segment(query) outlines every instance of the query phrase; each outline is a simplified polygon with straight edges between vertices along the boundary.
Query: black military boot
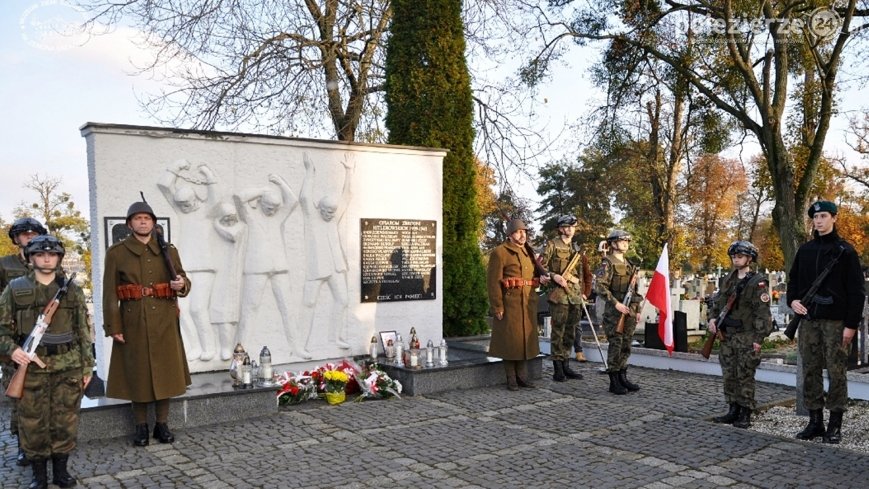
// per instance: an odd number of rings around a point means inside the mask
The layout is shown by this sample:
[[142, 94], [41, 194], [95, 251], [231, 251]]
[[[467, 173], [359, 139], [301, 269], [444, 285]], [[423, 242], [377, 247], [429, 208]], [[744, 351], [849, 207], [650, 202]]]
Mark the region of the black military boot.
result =
[[518, 361], [516, 367], [515, 379], [518, 387], [532, 389], [536, 388], [536, 385], [530, 380], [530, 376], [528, 372], [527, 365], [527, 361]]
[[47, 478], [47, 459], [41, 458], [36, 459], [31, 459], [31, 466], [33, 473], [33, 477], [28, 489], [47, 489], [48, 485]]
[[628, 391], [635, 392], [641, 388], [637, 384], [633, 383], [627, 379], [626, 374], [626, 368], [622, 369], [618, 372], [618, 378], [621, 383]]
[[618, 395], [623, 395], [627, 394], [627, 390], [621, 383], [619, 379], [619, 372], [608, 372], [610, 380], [609, 392]]
[[140, 447], [149, 445], [149, 440], [148, 425], [145, 423], [136, 425], [135, 432], [133, 440], [133, 444]]
[[162, 443], [173, 443], [175, 440], [174, 435], [170, 431], [168, 427], [167, 423], [163, 423], [157, 422], [154, 428], [153, 437]]
[[583, 379], [583, 375], [577, 372], [572, 370], [569, 365], [569, 360], [562, 360], [562, 364], [564, 375], [569, 379]]
[[54, 484], [62, 488], [70, 488], [77, 485], [77, 480], [67, 471], [67, 466], [69, 455], [67, 454], [56, 454], [52, 456], [52, 476]]
[[823, 442], [831, 444], [839, 444], [841, 440], [841, 428], [843, 415], [843, 411], [831, 411], [829, 421], [826, 432], [823, 436]]
[[557, 382], [564, 382], [566, 379], [565, 373], [563, 369], [563, 365], [561, 360], [553, 360], [553, 365], [554, 369], [553, 380]]
[[20, 439], [17, 435], [16, 438], [18, 445], [18, 452], [16, 458], [16, 464], [19, 466], [29, 466], [30, 462], [23, 451], [20, 446]]
[[739, 415], [740, 407], [737, 403], [730, 403], [729, 410], [725, 415], [719, 416], [713, 418], [713, 422], [718, 423], [731, 424], [738, 419]]
[[739, 414], [737, 420], [733, 422], [733, 426], [739, 428], [745, 429], [751, 427], [751, 417], [752, 409], [742, 406], [738, 406]]
[[825, 435], [824, 421], [823, 416], [823, 409], [816, 409], [809, 412], [810, 420], [806, 427], [800, 432], [796, 436], [797, 439], [806, 440], [810, 440], [816, 437]]

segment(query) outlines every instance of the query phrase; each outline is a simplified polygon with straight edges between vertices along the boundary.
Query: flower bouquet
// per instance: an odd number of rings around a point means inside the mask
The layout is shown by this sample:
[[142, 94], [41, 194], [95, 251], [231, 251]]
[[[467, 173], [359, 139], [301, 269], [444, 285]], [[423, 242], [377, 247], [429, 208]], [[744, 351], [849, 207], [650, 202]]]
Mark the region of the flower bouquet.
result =
[[327, 391], [327, 384], [324, 377], [325, 373], [329, 371], [339, 371], [344, 373], [348, 379], [345, 385], [345, 393], [350, 394], [358, 392], [359, 388], [356, 378], [360, 370], [357, 364], [347, 359], [343, 359], [340, 363], [336, 364], [331, 363], [327, 363], [317, 368], [312, 374], [317, 379], [319, 392], [323, 393]]
[[329, 404], [339, 404], [346, 400], [346, 394], [345, 389], [350, 379], [350, 378], [343, 370], [326, 370], [322, 376], [323, 381], [325, 385], [325, 398]]
[[285, 372], [279, 376], [278, 381], [281, 387], [277, 394], [277, 401], [279, 406], [284, 406], [297, 404], [310, 399], [316, 399], [318, 396], [317, 389], [318, 387], [316, 379], [310, 373], [306, 371], [300, 374], [295, 375], [290, 372]]
[[361, 400], [365, 398], [374, 399], [385, 399], [393, 397], [400, 398], [400, 394], [402, 390], [402, 386], [400, 382], [391, 378], [381, 369], [375, 364], [369, 365], [368, 372], [359, 375], [358, 380], [362, 394], [356, 400]]

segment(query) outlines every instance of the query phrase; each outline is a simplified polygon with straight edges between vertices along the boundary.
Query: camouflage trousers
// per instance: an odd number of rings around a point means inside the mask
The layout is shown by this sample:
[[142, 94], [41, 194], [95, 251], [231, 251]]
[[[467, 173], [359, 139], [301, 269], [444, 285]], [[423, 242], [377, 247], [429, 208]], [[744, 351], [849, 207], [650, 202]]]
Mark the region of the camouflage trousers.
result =
[[[623, 369], [627, 368], [628, 360], [631, 353], [631, 347], [636, 326], [636, 320], [635, 316], [627, 316], [625, 319], [623, 332], [619, 334], [616, 330], [621, 314], [613, 307], [607, 305], [603, 317], [603, 327], [608, 340], [607, 361], [607, 372], [617, 372]], [[632, 310], [637, 307], [631, 307]]]
[[68, 454], [75, 448], [79, 421], [79, 411], [83, 393], [81, 368], [77, 368], [51, 372], [40, 371], [29, 368], [25, 383], [23, 395], [19, 402], [19, 438], [21, 447], [29, 459], [49, 458], [52, 454]]
[[570, 358], [576, 332], [576, 327], [579, 322], [580, 315], [578, 306], [571, 304], [559, 304], [549, 303], [551, 318], [551, 334], [550, 338], [551, 354], [553, 360], [559, 360], [564, 361]]
[[753, 334], [735, 333], [729, 334], [725, 333], [725, 339], [721, 344], [719, 358], [724, 384], [724, 391], [725, 399], [728, 404], [734, 403], [752, 410], [756, 410], [755, 397], [755, 375], [757, 367], [761, 360], [761, 354], [753, 350]]
[[[848, 397], [846, 376], [848, 351], [842, 347], [843, 320], [801, 320], [798, 336], [798, 345], [803, 364], [805, 405], [807, 409], [814, 410], [826, 408], [832, 411], [845, 411]], [[823, 381], [823, 368], [827, 369], [829, 381], [829, 388], [825, 399]]]
[[[0, 366], [2, 369], [2, 388], [4, 393], [9, 383], [16, 370], [17, 365], [12, 362], [3, 362]], [[17, 400], [8, 397], [10, 408], [10, 424], [9, 426], [10, 432], [13, 436], [17, 436], [18, 432], [17, 407]]]

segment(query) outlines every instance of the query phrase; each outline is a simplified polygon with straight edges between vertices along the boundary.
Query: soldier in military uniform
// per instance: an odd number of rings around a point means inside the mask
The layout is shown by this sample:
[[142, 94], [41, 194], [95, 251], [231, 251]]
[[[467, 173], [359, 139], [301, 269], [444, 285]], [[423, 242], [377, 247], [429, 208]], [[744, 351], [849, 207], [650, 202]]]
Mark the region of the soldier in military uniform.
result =
[[[576, 218], [572, 216], [561, 216], [558, 220], [558, 237], [547, 242], [542, 258], [543, 266], [549, 271], [549, 277], [555, 284], [548, 294], [549, 309], [552, 318], [551, 341], [551, 353], [554, 370], [553, 379], [559, 383], [569, 379], [582, 379], [582, 375], [572, 370], [569, 366], [570, 351], [574, 344], [576, 328], [581, 316], [580, 310], [584, 295], [583, 266], [579, 249], [572, 241], [575, 231]], [[576, 257], [575, 263], [571, 262]]]
[[[749, 428], [751, 421], [751, 414], [755, 409], [755, 373], [761, 359], [761, 346], [763, 339], [772, 332], [769, 283], [766, 277], [751, 270], [751, 265], [757, 261], [758, 249], [749, 241], [736, 241], [730, 245], [728, 252], [734, 269], [725, 279], [720, 292], [713, 301], [708, 328], [710, 334], [720, 334], [720, 346], [719, 361], [722, 371], [725, 399], [729, 405], [729, 410], [726, 414], [713, 418], [714, 422], [731, 424], [739, 428]], [[717, 318], [731, 300], [733, 298], [730, 309], [721, 324], [716, 323]]]
[[174, 443], [174, 436], [168, 428], [168, 419], [170, 398], [184, 393], [191, 381], [179, 325], [177, 297], [184, 297], [189, 293], [190, 285], [175, 247], [168, 244], [168, 251], [176, 276], [171, 276], [157, 240], [153, 235], [156, 218], [150, 206], [144, 202], [137, 202], [128, 207], [126, 223], [133, 233], [124, 240], [113, 245], [106, 252], [103, 285], [103, 310], [105, 335], [114, 339], [107, 383], [107, 397], [131, 400], [135, 425], [134, 446], [145, 446], [149, 444], [148, 405], [154, 402], [156, 422], [152, 436], [162, 443]]
[[23, 394], [18, 403], [19, 432], [20, 444], [32, 466], [33, 478], [29, 488], [47, 488], [47, 461], [52, 460], [53, 483], [63, 488], [74, 487], [78, 481], [67, 470], [68, 456], [76, 446], [80, 404], [84, 389], [90, 380], [94, 367], [84, 294], [74, 282], [70, 284], [36, 350], [36, 354], [46, 367], [41, 369], [19, 346], [27, 339], [46, 305], [53, 300], [64, 280], [58, 271], [65, 252], [62, 242], [51, 236], [39, 236], [31, 239], [24, 251], [33, 268], [32, 272], [11, 281], [0, 297], [0, 354], [7, 355], [21, 368], [27, 368]]
[[[799, 248], [792, 264], [787, 285], [787, 297], [794, 312], [803, 316], [799, 328], [798, 344], [804, 367], [804, 398], [810, 417], [809, 424], [795, 436], [806, 441], [822, 435], [824, 443], [838, 444], [841, 440], [841, 427], [848, 396], [846, 372], [849, 349], [860, 323], [865, 299], [863, 277], [861, 272], [859, 258], [853, 246], [839, 236], [835, 226], [837, 219], [837, 206], [831, 201], [817, 201], [807, 209], [813, 225], [813, 239]], [[837, 261], [819, 287], [811, 302], [804, 302], [804, 297], [817, 278], [837, 256]], [[823, 368], [828, 372], [829, 389], [825, 398], [823, 383]], [[829, 424], [824, 428], [824, 406], [830, 411]]]
[[533, 384], [528, 376], [527, 361], [536, 357], [539, 353], [539, 343], [537, 321], [537, 296], [535, 289], [540, 282], [548, 283], [547, 272], [537, 264], [532, 250], [526, 243], [526, 226], [522, 220], [514, 219], [507, 225], [508, 241], [491, 251], [487, 271], [487, 287], [491, 311], [493, 318], [489, 355], [503, 359], [508, 389], [514, 391], [520, 388], [534, 388]]
[[[28, 271], [28, 265], [24, 255], [24, 250], [26, 246], [34, 237], [47, 234], [46, 228], [38, 221], [30, 217], [16, 219], [10, 227], [8, 234], [13, 243], [19, 247], [17, 253], [0, 258], [0, 293], [4, 290], [12, 279], [25, 275]], [[17, 408], [17, 401], [10, 398], [10, 431], [12, 435], [17, 437], [18, 433]], [[4, 390], [8, 386], [8, 382], [15, 370], [15, 364], [11, 362], [2, 362], [2, 386]], [[20, 466], [26, 466], [28, 462], [19, 442], [18, 454], [15, 462]]]
[[[642, 299], [637, 290], [636, 280], [633, 281], [631, 298], [628, 305], [622, 303], [631, 284], [633, 276], [639, 271], [639, 266], [629, 261], [625, 256], [630, 244], [631, 237], [626, 231], [615, 229], [607, 237], [607, 252], [596, 272], [595, 286], [598, 294], [605, 304], [602, 322], [608, 341], [607, 370], [610, 380], [609, 392], [620, 395], [639, 390], [639, 386], [629, 380], [626, 375], [628, 361], [631, 351], [631, 345], [636, 326], [639, 304]], [[623, 315], [625, 316], [622, 332], [618, 331], [618, 324]]]

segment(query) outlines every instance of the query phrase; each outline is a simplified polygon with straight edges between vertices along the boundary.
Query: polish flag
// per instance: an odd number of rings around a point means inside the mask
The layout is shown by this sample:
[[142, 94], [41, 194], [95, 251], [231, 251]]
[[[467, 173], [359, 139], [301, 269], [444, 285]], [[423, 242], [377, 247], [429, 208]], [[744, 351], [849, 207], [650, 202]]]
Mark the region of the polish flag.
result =
[[666, 348], [671, 357], [674, 349], [673, 322], [673, 314], [671, 303], [668, 250], [666, 242], [665, 243], [646, 296], [647, 301], [658, 309], [660, 318], [658, 326], [658, 334]]

